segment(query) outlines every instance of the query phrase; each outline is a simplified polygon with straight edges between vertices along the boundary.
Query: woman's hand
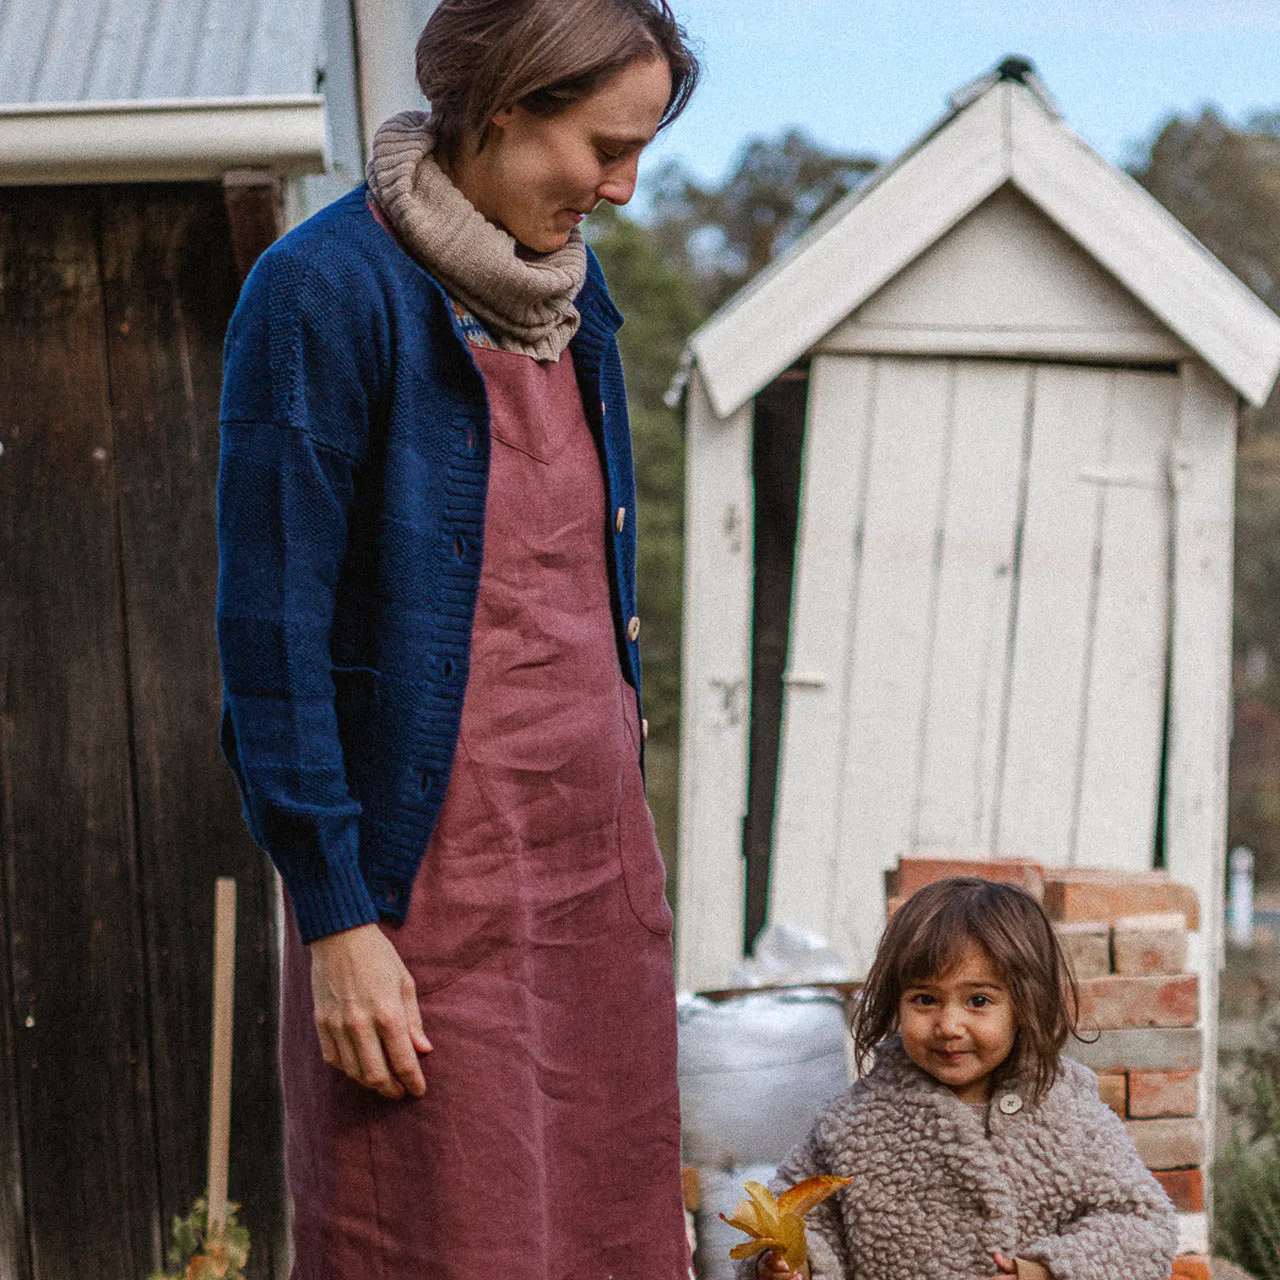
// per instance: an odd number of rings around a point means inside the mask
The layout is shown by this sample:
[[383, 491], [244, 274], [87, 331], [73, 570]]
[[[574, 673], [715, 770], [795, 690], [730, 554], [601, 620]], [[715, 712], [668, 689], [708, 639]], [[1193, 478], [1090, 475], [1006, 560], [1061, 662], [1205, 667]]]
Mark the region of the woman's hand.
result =
[[310, 945], [314, 1015], [324, 1060], [357, 1082], [389, 1099], [424, 1095], [427, 1087], [417, 1056], [432, 1050], [422, 1025], [414, 981], [390, 941], [376, 924], [368, 924], [318, 939]]
[[790, 1277], [796, 1277], [802, 1280], [809, 1280], [810, 1272], [809, 1266], [806, 1261], [798, 1272], [790, 1269], [781, 1251], [774, 1249], [760, 1253], [757, 1257], [757, 1275], [760, 1280], [786, 1280]]
[[1017, 1264], [1015, 1260], [995, 1251], [993, 1258], [999, 1274], [990, 1280], [1001, 1280], [1002, 1275], [1017, 1275]]

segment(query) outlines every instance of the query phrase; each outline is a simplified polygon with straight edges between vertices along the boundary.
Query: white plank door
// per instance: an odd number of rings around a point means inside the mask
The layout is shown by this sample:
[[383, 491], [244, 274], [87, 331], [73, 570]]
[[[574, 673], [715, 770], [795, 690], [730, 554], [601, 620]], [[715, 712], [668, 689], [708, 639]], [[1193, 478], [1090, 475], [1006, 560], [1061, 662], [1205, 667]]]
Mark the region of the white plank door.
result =
[[1085, 862], [1151, 866], [1164, 718], [1170, 561], [1169, 457], [1178, 410], [1176, 376], [1086, 366], [830, 355], [815, 361], [802, 492], [802, 514], [771, 882], [770, 918], [820, 931], [865, 968], [883, 923], [883, 874], [903, 851], [1030, 855], [1049, 863]]

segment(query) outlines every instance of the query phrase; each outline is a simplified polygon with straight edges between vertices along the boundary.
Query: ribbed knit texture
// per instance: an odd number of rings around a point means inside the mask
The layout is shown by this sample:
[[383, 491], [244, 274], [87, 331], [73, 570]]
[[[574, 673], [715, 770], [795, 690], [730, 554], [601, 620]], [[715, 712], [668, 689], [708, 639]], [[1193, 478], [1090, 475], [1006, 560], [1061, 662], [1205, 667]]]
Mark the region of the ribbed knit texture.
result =
[[574, 227], [564, 248], [544, 255], [520, 257], [516, 240], [482, 216], [439, 167], [431, 154], [434, 140], [426, 113], [407, 111], [388, 119], [375, 133], [366, 175], [371, 193], [408, 250], [458, 301], [481, 320], [499, 347], [542, 359], [557, 359], [578, 329], [579, 316], [574, 303], [586, 276], [586, 248], [579, 230]]
[[[223, 748], [241, 787], [249, 828], [282, 872], [305, 941], [380, 918], [399, 923], [448, 786], [467, 678], [471, 627], [483, 553], [490, 434], [484, 386], [445, 292], [373, 218], [362, 187], [322, 211], [266, 251], [248, 280], [226, 337], [220, 472], [218, 633], [224, 683]], [[602, 456], [609, 509], [634, 509], [634, 483], [622, 372], [614, 334], [620, 320], [591, 257], [572, 352], [584, 409]], [[603, 528], [622, 671], [639, 694], [639, 652], [625, 630], [635, 611], [635, 520], [627, 519], [622, 534]]]

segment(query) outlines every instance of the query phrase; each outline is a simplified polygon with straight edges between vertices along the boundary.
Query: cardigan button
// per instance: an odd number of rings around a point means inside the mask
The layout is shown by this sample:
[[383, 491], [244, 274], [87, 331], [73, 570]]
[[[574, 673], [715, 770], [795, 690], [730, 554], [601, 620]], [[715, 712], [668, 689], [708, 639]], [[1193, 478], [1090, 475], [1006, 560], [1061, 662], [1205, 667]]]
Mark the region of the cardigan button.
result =
[[1021, 1099], [1017, 1094], [1009, 1093], [999, 1099], [998, 1107], [1001, 1113], [1007, 1116], [1012, 1116], [1021, 1110], [1023, 1104]]
[[641, 624], [640, 619], [636, 616], [632, 616], [627, 625], [627, 636], [631, 642], [637, 641], [640, 633]]
[[615, 520], [615, 528], [617, 533], [621, 534], [624, 529], [626, 521], [626, 508], [620, 505], [617, 509]]

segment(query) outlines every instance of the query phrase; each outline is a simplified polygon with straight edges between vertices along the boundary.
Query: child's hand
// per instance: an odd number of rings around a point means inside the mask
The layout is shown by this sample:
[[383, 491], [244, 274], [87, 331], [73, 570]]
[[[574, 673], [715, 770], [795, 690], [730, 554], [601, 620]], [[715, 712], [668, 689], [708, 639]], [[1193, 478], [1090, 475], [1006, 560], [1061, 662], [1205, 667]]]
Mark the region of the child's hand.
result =
[[799, 1271], [793, 1271], [789, 1267], [781, 1250], [769, 1250], [758, 1255], [757, 1274], [760, 1280], [785, 1280], [789, 1277], [796, 1277], [802, 1280], [809, 1280], [809, 1267], [807, 1261]]
[[990, 1280], [1000, 1280], [1001, 1275], [1017, 1275], [1017, 1265], [1015, 1260], [995, 1251], [993, 1258], [999, 1274]]

